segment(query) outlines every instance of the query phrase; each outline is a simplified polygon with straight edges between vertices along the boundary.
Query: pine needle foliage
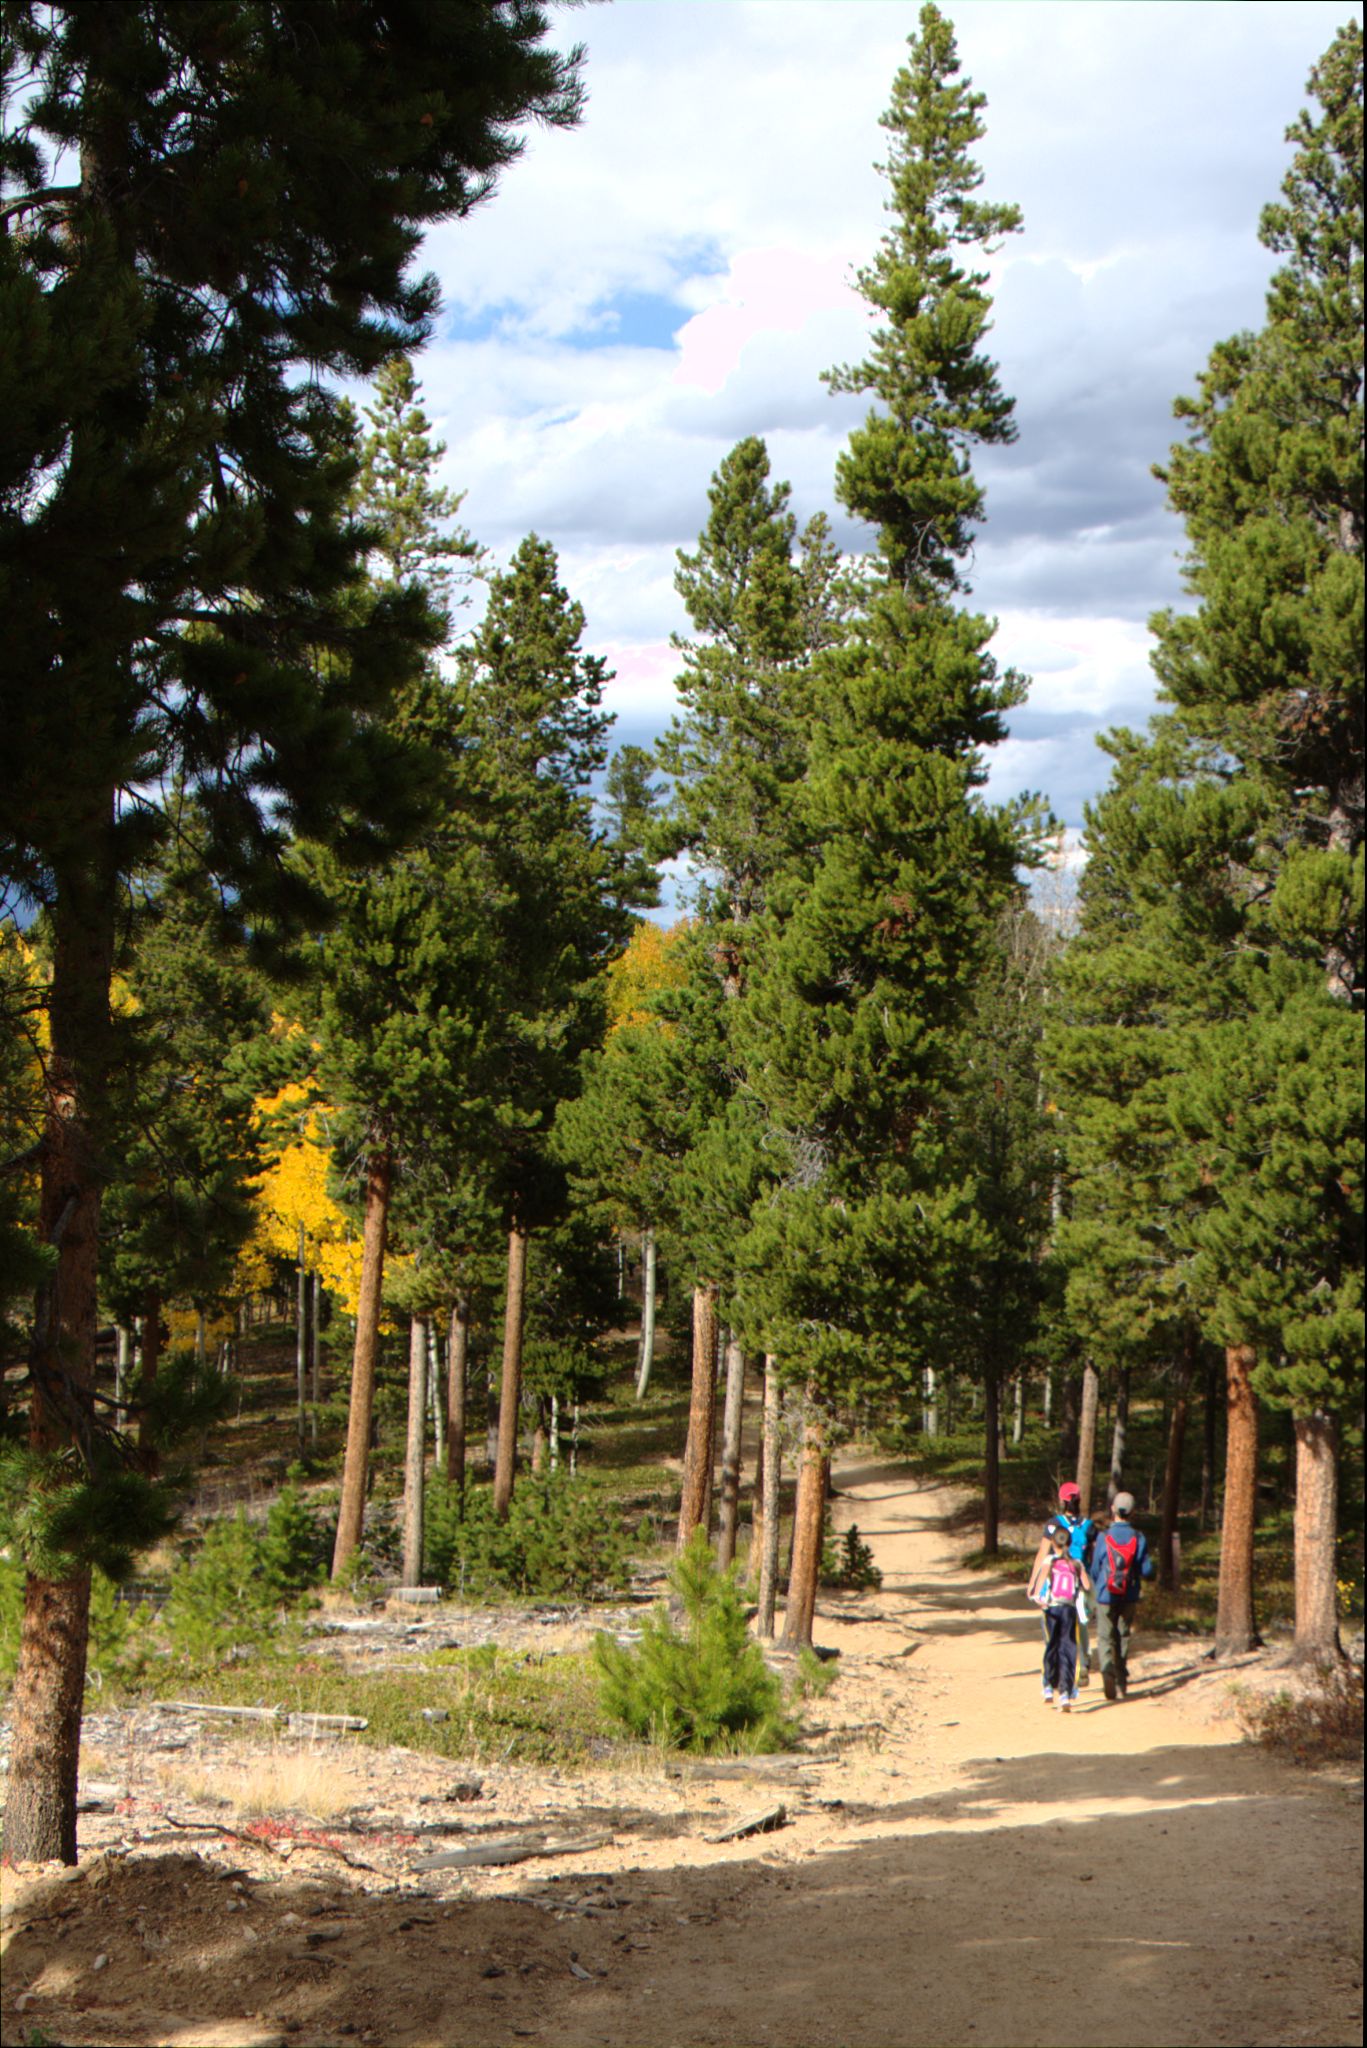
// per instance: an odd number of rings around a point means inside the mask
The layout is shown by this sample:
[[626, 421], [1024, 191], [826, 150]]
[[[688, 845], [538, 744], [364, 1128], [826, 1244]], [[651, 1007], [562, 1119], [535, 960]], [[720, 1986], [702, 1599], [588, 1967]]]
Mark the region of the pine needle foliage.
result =
[[766, 1664], [758, 1644], [749, 1637], [735, 1573], [719, 1569], [704, 1531], [699, 1529], [669, 1572], [669, 1583], [683, 1608], [684, 1626], [677, 1628], [663, 1603], [644, 1621], [640, 1649], [627, 1650], [604, 1633], [595, 1638], [594, 1653], [605, 1711], [639, 1738], [699, 1754], [722, 1750], [757, 1752], [790, 1745], [795, 1725], [784, 1713], [781, 1684]]

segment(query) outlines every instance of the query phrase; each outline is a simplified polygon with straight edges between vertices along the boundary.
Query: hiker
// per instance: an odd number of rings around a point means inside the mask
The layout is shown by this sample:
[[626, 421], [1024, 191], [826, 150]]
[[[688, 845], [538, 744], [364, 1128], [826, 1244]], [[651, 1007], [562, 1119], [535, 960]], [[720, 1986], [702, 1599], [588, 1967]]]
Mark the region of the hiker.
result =
[[1047, 1706], [1056, 1702], [1061, 1711], [1068, 1712], [1078, 1699], [1076, 1678], [1078, 1602], [1092, 1584], [1086, 1566], [1071, 1554], [1072, 1528], [1061, 1516], [1046, 1524], [1044, 1532], [1049, 1558], [1034, 1595], [1044, 1610], [1046, 1637], [1043, 1665], [1043, 1701]]
[[[1085, 1564], [1096, 1533], [1096, 1525], [1092, 1519], [1081, 1514], [1081, 1497], [1079, 1487], [1073, 1482], [1063, 1482], [1058, 1489], [1059, 1506], [1054, 1518], [1068, 1524], [1071, 1554], [1080, 1563]], [[1090, 1640], [1088, 1611], [1085, 1601], [1077, 1609], [1077, 1685], [1085, 1687], [1090, 1683]], [[1051, 1546], [1047, 1533], [1041, 1538], [1031, 1569], [1027, 1590], [1029, 1598], [1037, 1599], [1040, 1585], [1051, 1555]], [[1044, 1637], [1048, 1641], [1047, 1612], [1041, 1616]]]
[[1092, 1543], [1089, 1564], [1097, 1610], [1097, 1632], [1103, 1691], [1107, 1701], [1126, 1698], [1128, 1683], [1128, 1647], [1133, 1618], [1141, 1594], [1143, 1580], [1154, 1576], [1154, 1564], [1144, 1535], [1132, 1525], [1133, 1495], [1120, 1491], [1112, 1503], [1112, 1519], [1107, 1529], [1098, 1531]]

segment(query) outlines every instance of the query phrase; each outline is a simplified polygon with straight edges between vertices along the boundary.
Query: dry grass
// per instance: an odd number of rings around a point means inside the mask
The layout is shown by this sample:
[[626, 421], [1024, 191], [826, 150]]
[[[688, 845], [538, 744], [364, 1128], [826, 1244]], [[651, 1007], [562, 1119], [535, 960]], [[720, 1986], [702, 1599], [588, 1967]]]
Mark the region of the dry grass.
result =
[[1304, 1764], [1362, 1760], [1364, 1732], [1364, 1675], [1362, 1666], [1350, 1662], [1320, 1665], [1301, 1676], [1293, 1687], [1262, 1695], [1244, 1692], [1238, 1697], [1236, 1712], [1246, 1734], [1264, 1747]]

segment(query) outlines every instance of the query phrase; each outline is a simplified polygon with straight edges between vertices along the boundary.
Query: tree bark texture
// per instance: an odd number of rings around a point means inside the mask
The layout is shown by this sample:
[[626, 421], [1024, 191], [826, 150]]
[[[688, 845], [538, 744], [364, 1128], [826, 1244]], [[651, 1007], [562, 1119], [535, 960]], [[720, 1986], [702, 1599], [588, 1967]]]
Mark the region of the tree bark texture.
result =
[[528, 1237], [525, 1231], [514, 1225], [509, 1236], [501, 1387], [500, 1391], [497, 1454], [493, 1488], [493, 1507], [499, 1519], [506, 1519], [514, 1487], [519, 1420]]
[[1115, 1399], [1110, 1464], [1107, 1493], [1108, 1505], [1124, 1486], [1124, 1466], [1127, 1444], [1130, 1396], [1130, 1368], [1126, 1366], [1118, 1369], [1116, 1378]]
[[1000, 1394], [999, 1383], [995, 1370], [989, 1370], [984, 1377], [984, 1487], [983, 1510], [983, 1549], [989, 1555], [996, 1555], [999, 1545], [1000, 1489]]
[[470, 1309], [468, 1299], [460, 1298], [452, 1309], [448, 1333], [447, 1380], [448, 1431], [446, 1453], [446, 1482], [463, 1494], [465, 1482], [467, 1417], [467, 1371]]
[[370, 1154], [367, 1165], [361, 1276], [358, 1297], [344, 1468], [332, 1571], [333, 1580], [339, 1578], [361, 1543], [370, 1451], [388, 1213], [394, 1164], [387, 1146]]
[[1094, 1476], [1099, 1394], [1099, 1372], [1090, 1362], [1083, 1367], [1078, 1438], [1077, 1483], [1080, 1495], [1080, 1513], [1085, 1517], [1090, 1514]]
[[728, 1333], [725, 1354], [726, 1370], [722, 1438], [720, 1511], [717, 1555], [719, 1565], [724, 1568], [734, 1562], [738, 1529], [745, 1363], [743, 1348], [733, 1333]]
[[414, 1317], [410, 1323], [409, 1370], [403, 1518], [402, 1583], [407, 1586], [420, 1585], [422, 1573], [427, 1389], [427, 1325], [424, 1319]]
[[1173, 1591], [1177, 1588], [1176, 1536], [1180, 1505], [1181, 1474], [1186, 1431], [1189, 1413], [1193, 1345], [1189, 1340], [1186, 1356], [1179, 1368], [1169, 1423], [1158, 1551], [1159, 1586], [1162, 1590]]
[[[52, 922], [53, 949], [38, 1225], [40, 1240], [56, 1250], [56, 1264], [38, 1293], [30, 1356], [32, 1391], [28, 1444], [35, 1453], [56, 1453], [93, 1444], [101, 1179], [99, 1151], [107, 1078], [114, 893], [102, 874], [59, 877]], [[1, 1854], [5, 1861], [76, 1861], [77, 1775], [89, 1621], [90, 1574], [83, 1568], [59, 1579], [26, 1575], [17, 1669], [12, 1692], [12, 1741]]]
[[805, 1406], [804, 1439], [795, 1506], [794, 1537], [782, 1641], [789, 1648], [811, 1647], [821, 1556], [825, 1501], [825, 1425], [809, 1385]]
[[1216, 1625], [1214, 1647], [1217, 1656], [1240, 1654], [1253, 1648], [1258, 1640], [1255, 1617], [1253, 1574], [1258, 1446], [1258, 1405], [1250, 1379], [1257, 1354], [1251, 1345], [1234, 1345], [1226, 1350], [1227, 1444]]
[[649, 1385], [653, 1364], [657, 1311], [657, 1248], [654, 1230], [647, 1228], [642, 1235], [642, 1320], [636, 1392], [636, 1400], [643, 1400]]
[[697, 1527], [706, 1527], [710, 1498], [715, 1415], [717, 1312], [717, 1288], [713, 1285], [697, 1285], [693, 1293], [692, 1382], [676, 1548], [682, 1552]]
[[759, 1550], [758, 1633], [765, 1639], [773, 1639], [779, 1561], [781, 1462], [781, 1389], [776, 1362], [771, 1356], [765, 1359], [762, 1460], [761, 1535]]
[[1336, 1551], [1337, 1525], [1337, 1424], [1331, 1415], [1319, 1410], [1294, 1418], [1296, 1449], [1296, 1488], [1294, 1534], [1295, 1611], [1294, 1654], [1297, 1661], [1321, 1662], [1341, 1655], [1338, 1625]]

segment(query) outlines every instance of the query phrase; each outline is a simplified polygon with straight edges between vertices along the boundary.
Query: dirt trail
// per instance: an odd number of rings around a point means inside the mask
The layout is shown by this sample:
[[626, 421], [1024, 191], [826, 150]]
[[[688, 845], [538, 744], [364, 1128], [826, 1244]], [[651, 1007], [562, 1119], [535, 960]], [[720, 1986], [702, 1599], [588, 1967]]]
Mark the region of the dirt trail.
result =
[[[1278, 1767], [1242, 1745], [1222, 1705], [1226, 1686], [1183, 1651], [1136, 1645], [1130, 1700], [1108, 1707], [1095, 1686], [1068, 1717], [1040, 1705], [1038, 1620], [1018, 1587], [958, 1567], [974, 1532], [955, 1533], [956, 1496], [870, 1461], [838, 1470], [837, 1527], [856, 1522], [885, 1575], [881, 1591], [822, 1604], [817, 1639], [841, 1651], [841, 1683], [814, 1709], [837, 1759], [782, 1778], [635, 1781], [635, 1807], [677, 1820], [566, 1862], [365, 1892], [336, 1867], [270, 1879], [240, 1854], [234, 1903], [223, 1861], [161, 1855], [96, 1862], [83, 1882], [31, 1877], [10, 1914], [3, 2038], [130, 2043], [247, 2044], [361, 2041], [427, 2048], [531, 2040], [559, 2048], [760, 2048], [930, 2048], [930, 2044], [1144, 2044], [1336, 2044], [1360, 2040], [1361, 1791]], [[789, 1810], [781, 1831], [722, 1847], [705, 1841], [730, 1818], [779, 1798]], [[561, 1809], [603, 1810], [603, 1779], [554, 1785]]]

